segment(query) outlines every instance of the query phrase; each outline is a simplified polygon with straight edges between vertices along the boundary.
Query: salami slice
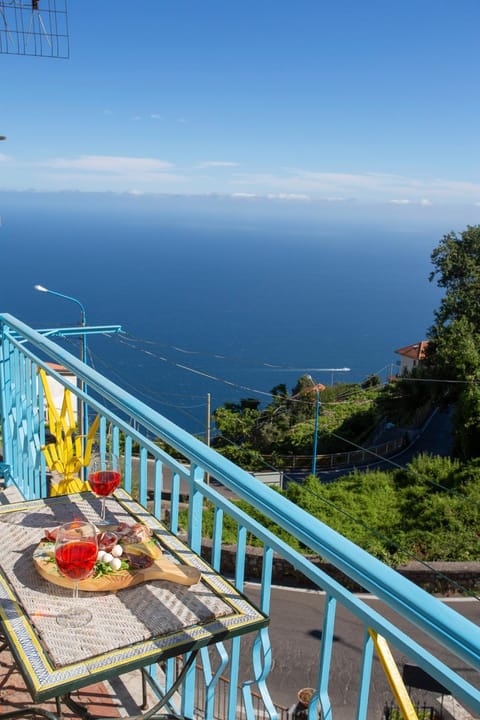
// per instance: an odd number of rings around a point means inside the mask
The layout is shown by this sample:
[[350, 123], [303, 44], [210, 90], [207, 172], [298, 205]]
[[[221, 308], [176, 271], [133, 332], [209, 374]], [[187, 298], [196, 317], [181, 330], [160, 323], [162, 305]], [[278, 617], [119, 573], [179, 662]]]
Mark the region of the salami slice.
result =
[[123, 558], [127, 560], [132, 570], [144, 569], [149, 567], [153, 565], [154, 559], [148, 555], [125, 552], [124, 551]]
[[121, 523], [115, 527], [115, 532], [122, 543], [133, 544], [138, 544], [148, 542], [151, 538], [151, 530], [141, 523], [132, 524], [132, 525], [125, 523]]
[[46, 529], [44, 532], [44, 538], [47, 542], [51, 542], [55, 543], [58, 531], [58, 528], [55, 528], [51, 530]]
[[116, 534], [108, 531], [104, 531], [97, 534], [98, 548], [99, 550], [103, 550], [106, 552], [110, 552], [117, 543], [118, 538]]

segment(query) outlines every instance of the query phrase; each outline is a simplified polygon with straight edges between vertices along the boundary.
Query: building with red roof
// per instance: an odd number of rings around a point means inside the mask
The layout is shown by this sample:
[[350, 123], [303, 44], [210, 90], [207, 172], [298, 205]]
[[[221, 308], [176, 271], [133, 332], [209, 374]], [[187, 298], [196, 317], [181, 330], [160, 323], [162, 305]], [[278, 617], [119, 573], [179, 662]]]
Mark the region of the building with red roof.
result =
[[414, 344], [409, 345], [394, 351], [401, 356], [399, 374], [400, 375], [411, 372], [414, 368], [419, 366], [425, 358], [428, 341], [423, 340]]

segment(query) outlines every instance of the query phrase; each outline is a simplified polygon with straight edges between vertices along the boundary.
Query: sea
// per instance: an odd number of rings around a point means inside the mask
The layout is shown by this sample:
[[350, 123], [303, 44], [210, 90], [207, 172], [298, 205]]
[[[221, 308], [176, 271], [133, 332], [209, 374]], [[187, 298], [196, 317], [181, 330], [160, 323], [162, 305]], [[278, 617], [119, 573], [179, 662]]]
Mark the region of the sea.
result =
[[[208, 397], [212, 408], [248, 397], [267, 405], [272, 388], [282, 383], [291, 391], [300, 375], [309, 374], [319, 383], [360, 382], [373, 373], [384, 379], [396, 371], [399, 358], [395, 350], [425, 338], [442, 294], [435, 282], [430, 282], [431, 252], [445, 233], [477, 220], [467, 215], [441, 217], [429, 208], [426, 217], [398, 207], [389, 212], [349, 207], [214, 197], [139, 196], [127, 194], [0, 192], [0, 309], [37, 328], [71, 326], [79, 323], [79, 307], [73, 302], [34, 290], [35, 283], [78, 299], [85, 305], [88, 325], [121, 325], [122, 334], [88, 336], [89, 364], [190, 433], [205, 433]], [[59, 340], [72, 354], [78, 354], [78, 339]]]

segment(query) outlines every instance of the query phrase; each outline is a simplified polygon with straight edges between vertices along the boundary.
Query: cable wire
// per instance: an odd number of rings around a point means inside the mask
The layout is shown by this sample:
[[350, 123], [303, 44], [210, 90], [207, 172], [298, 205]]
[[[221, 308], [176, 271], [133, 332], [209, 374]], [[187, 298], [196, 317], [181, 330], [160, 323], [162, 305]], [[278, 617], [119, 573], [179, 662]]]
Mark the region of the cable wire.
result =
[[[316, 494], [311, 492], [309, 488], [304, 488], [317, 498], [362, 527], [374, 536], [389, 544], [423, 565], [436, 574], [459, 588], [464, 592], [471, 594], [468, 590], [447, 576], [434, 569], [425, 561], [415, 556], [397, 543], [373, 528], [369, 527], [364, 521]], [[129, 342], [127, 346], [181, 369], [243, 390], [257, 393], [278, 400], [278, 395], [262, 391], [221, 378], [211, 374], [168, 359], [133, 345]], [[373, 450], [362, 446], [331, 431], [330, 435], [356, 448], [373, 456], [397, 469], [404, 469], [401, 465], [390, 459], [380, 455]], [[472, 502], [470, 498], [425, 477], [426, 482], [450, 494]], [[257, 429], [264, 423], [271, 422], [273, 417], [280, 412], [282, 414], [288, 414], [288, 408], [283, 408], [279, 405], [271, 415], [263, 419], [259, 417], [257, 425], [253, 427]], [[298, 402], [311, 405], [311, 400], [307, 401], [297, 396], [285, 395], [285, 401], [291, 403]], [[167, 406], [173, 407], [196, 421], [195, 416], [187, 412], [185, 406], [171, 405], [164, 401], [158, 400]], [[345, 402], [358, 395], [358, 391], [346, 392], [343, 395]], [[279, 470], [262, 458], [263, 464], [270, 469], [279, 472]], [[235, 447], [240, 447], [222, 433], [222, 438]], [[119, 377], [122, 376], [109, 365], [110, 370]], [[137, 393], [139, 389], [130, 384], [131, 388]], [[191, 410], [201, 406], [191, 406]], [[480, 600], [479, 596], [473, 595], [476, 599]], [[188, 352], [180, 349], [174, 348], [182, 352]], [[152, 396], [151, 389], [148, 397]], [[105, 361], [99, 360], [105, 365]], [[322, 402], [322, 406], [328, 404]], [[190, 354], [197, 354], [192, 351]], [[287, 479], [292, 479], [287, 475]], [[93, 362], [93, 354], [91, 356]]]
[[[385, 542], [404, 554], [412, 560], [416, 561], [426, 568], [436, 576], [446, 581], [462, 593], [467, 595], [480, 602], [480, 597], [478, 595], [444, 573], [431, 566], [428, 562], [417, 556], [394, 540], [368, 525], [360, 518], [353, 515], [348, 511], [340, 507], [331, 501], [315, 492], [307, 486], [301, 485], [302, 490], [308, 493], [313, 497], [346, 517], [369, 532], [372, 536]], [[222, 433], [222, 438], [236, 448], [241, 450], [241, 447]], [[278, 473], [282, 472], [279, 469], [262, 459], [265, 465], [269, 469]], [[283, 477], [292, 482], [296, 481], [282, 470]]]

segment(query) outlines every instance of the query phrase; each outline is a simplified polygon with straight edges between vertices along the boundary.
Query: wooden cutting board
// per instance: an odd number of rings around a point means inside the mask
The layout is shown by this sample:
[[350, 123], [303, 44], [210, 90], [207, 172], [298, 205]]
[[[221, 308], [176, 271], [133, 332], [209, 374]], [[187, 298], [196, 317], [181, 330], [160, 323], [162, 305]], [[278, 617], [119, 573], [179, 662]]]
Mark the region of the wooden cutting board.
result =
[[[189, 586], [197, 583], [201, 577], [200, 571], [190, 566], [177, 564], [166, 558], [161, 555], [156, 558], [151, 566], [141, 569], [121, 570], [95, 578], [89, 578], [79, 581], [78, 586], [79, 590], [95, 592], [115, 592], [119, 590], [153, 580], [165, 580]], [[74, 584], [72, 580], [61, 575], [53, 558], [54, 543], [42, 541], [33, 552], [33, 560], [36, 570], [43, 578], [52, 583], [67, 588], [73, 588]]]

